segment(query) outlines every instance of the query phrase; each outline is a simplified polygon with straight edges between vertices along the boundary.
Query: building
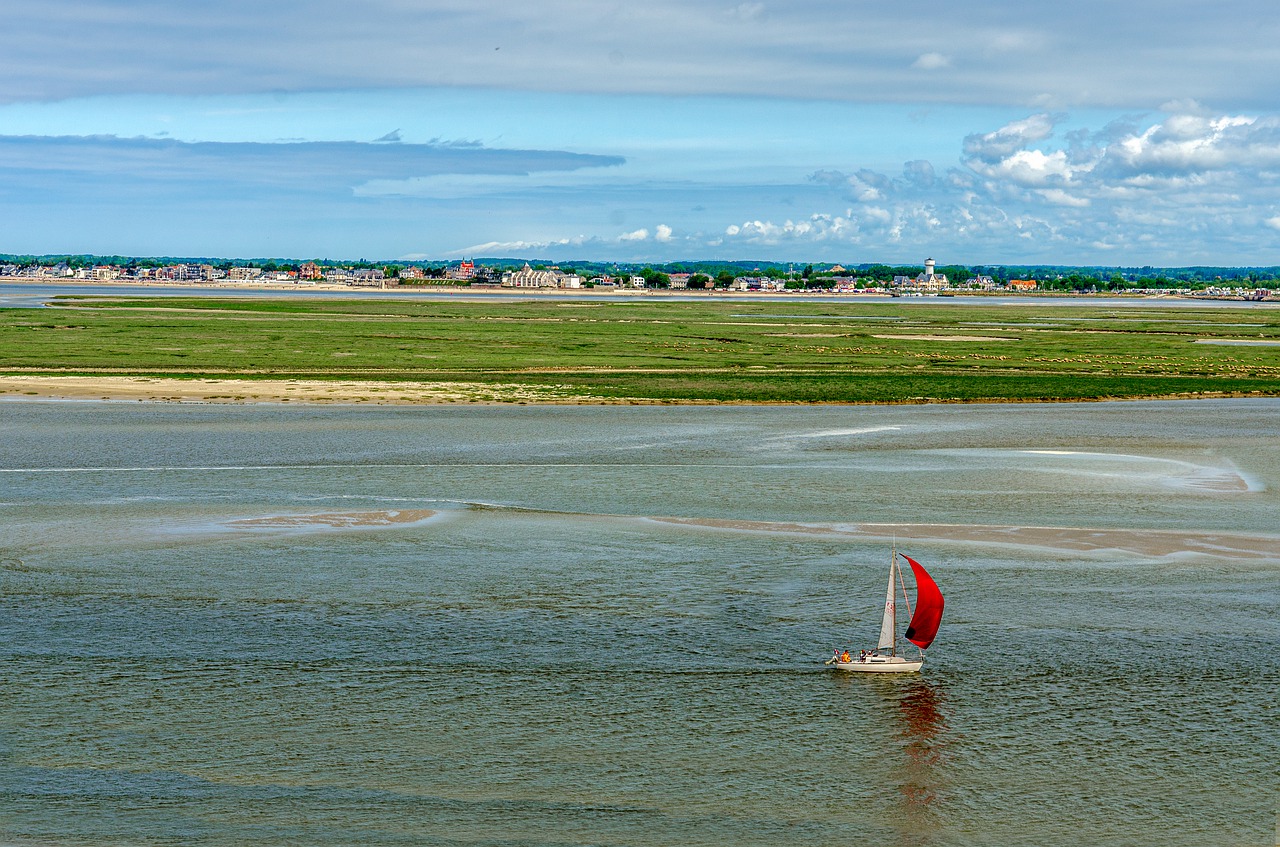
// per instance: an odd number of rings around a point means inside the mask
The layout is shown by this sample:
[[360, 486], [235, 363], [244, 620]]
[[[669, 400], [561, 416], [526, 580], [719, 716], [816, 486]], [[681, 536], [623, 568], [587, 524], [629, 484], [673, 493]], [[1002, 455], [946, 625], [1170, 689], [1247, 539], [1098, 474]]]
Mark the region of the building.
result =
[[914, 279], [914, 287], [926, 290], [940, 290], [948, 287], [948, 280], [945, 274], [937, 274], [935, 262], [931, 257], [925, 260], [924, 271]]
[[299, 271], [299, 280], [318, 280], [323, 278], [323, 272], [319, 265], [313, 262], [306, 262], [301, 265]]
[[357, 269], [351, 272], [351, 278], [349, 284], [356, 286], [381, 287], [385, 287], [386, 281], [382, 269], [378, 268], [366, 268], [364, 269]]
[[1026, 291], [1036, 290], [1038, 286], [1037, 280], [1028, 280], [1012, 279], [1007, 283], [1007, 288], [1011, 290]]
[[579, 275], [562, 273], [557, 269], [534, 270], [527, 263], [520, 270], [504, 273], [500, 283], [504, 287], [529, 288], [582, 288], [582, 279]]
[[259, 268], [248, 266], [233, 266], [228, 270], [227, 275], [228, 279], [235, 281], [243, 281], [252, 280], [258, 278], [261, 272]]
[[449, 280], [464, 281], [470, 280], [477, 275], [476, 269], [473, 261], [461, 261], [457, 266], [446, 268], [444, 272], [444, 278]]

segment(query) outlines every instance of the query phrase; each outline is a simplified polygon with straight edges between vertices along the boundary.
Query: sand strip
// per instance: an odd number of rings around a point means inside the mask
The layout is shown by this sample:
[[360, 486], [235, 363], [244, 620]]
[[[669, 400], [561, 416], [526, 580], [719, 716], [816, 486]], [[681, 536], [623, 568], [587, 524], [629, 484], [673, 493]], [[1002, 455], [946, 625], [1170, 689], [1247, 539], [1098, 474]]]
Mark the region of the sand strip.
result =
[[1242, 560], [1280, 560], [1280, 537], [1234, 533], [1052, 527], [985, 526], [930, 524], [811, 524], [666, 517], [653, 519], [666, 523], [750, 532], [764, 532], [839, 537], [956, 541], [978, 544], [999, 544], [1081, 552], [1118, 551], [1139, 555], [1162, 557], [1186, 553]]
[[334, 380], [287, 380], [187, 379], [115, 376], [15, 376], [0, 376], [0, 397], [40, 397], [82, 400], [128, 400], [161, 402], [250, 403], [254, 402], [349, 403], [392, 405], [456, 403], [594, 403], [619, 401], [573, 393], [567, 388], [510, 384]]
[[227, 521], [226, 526], [241, 528], [274, 529], [292, 529], [318, 527], [343, 528], [360, 528], [381, 527], [418, 522], [433, 516], [437, 513], [433, 510], [383, 510], [311, 514], [307, 515], [276, 515]]

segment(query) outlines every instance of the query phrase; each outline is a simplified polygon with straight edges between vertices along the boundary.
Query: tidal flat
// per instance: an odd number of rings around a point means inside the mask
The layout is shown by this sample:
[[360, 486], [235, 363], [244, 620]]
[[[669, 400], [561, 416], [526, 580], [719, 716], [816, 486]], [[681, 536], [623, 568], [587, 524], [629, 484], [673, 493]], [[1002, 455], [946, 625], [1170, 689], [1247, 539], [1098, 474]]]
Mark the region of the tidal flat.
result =
[[50, 308], [0, 308], [0, 394], [23, 396], [183, 401], [414, 404], [439, 403], [760, 403], [797, 404], [1025, 402], [1150, 398], [1280, 395], [1280, 309], [1271, 304], [1070, 305], [1050, 301], [953, 303], [888, 300], [850, 303], [711, 300], [612, 301], [516, 300], [109, 297], [74, 296], [52, 299]]

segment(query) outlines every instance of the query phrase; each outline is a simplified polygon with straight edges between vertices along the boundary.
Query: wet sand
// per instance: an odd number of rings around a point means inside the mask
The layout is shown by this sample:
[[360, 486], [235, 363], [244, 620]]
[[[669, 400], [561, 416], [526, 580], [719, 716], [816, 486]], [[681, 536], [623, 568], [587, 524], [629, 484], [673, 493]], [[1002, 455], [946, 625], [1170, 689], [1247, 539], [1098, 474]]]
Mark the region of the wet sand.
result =
[[908, 340], [954, 342], [1006, 342], [1019, 340], [1015, 338], [994, 336], [962, 335], [914, 334], [875, 334], [871, 337], [889, 340]]
[[364, 528], [381, 527], [418, 522], [434, 516], [436, 512], [432, 510], [415, 509], [411, 510], [382, 510], [310, 514], [306, 515], [280, 515], [241, 519], [228, 521], [226, 525], [237, 528], [272, 529], [299, 529], [316, 527], [339, 528]]
[[780, 533], [837, 537], [879, 538], [904, 540], [955, 541], [983, 544], [996, 544], [1084, 552], [1118, 551], [1137, 555], [1161, 557], [1189, 554], [1244, 560], [1280, 560], [1280, 537], [1231, 533], [1023, 526], [922, 524], [813, 524], [666, 517], [652, 519], [660, 522], [734, 531]]

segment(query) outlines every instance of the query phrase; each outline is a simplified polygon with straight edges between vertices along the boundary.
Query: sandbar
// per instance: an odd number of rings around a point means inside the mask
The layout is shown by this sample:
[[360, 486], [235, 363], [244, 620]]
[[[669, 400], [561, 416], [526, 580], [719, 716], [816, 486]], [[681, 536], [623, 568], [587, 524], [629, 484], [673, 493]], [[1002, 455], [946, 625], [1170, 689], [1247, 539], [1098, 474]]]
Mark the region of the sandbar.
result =
[[320, 513], [301, 515], [277, 515], [231, 520], [225, 525], [238, 528], [269, 529], [297, 529], [318, 527], [339, 528], [368, 528], [413, 523], [428, 519], [436, 514], [435, 510], [412, 509], [408, 510], [380, 510]]
[[1280, 536], [1197, 531], [981, 525], [918, 524], [884, 524], [878, 523], [838, 524], [767, 522], [669, 517], [652, 519], [665, 523], [729, 530], [860, 538], [896, 538], [900, 540], [955, 541], [979, 544], [998, 544], [1090, 553], [1108, 551], [1117, 551], [1144, 556], [1165, 557], [1181, 554], [1193, 554], [1240, 560], [1280, 560]]
[[456, 403], [530, 403], [551, 404], [614, 403], [618, 399], [588, 396], [550, 386], [490, 383], [349, 380], [219, 379], [183, 379], [163, 377], [99, 376], [59, 376], [14, 375], [0, 377], [0, 396], [19, 397], [27, 396], [79, 400], [128, 400], [162, 402], [219, 403], [273, 403], [414, 405]]
[[965, 335], [908, 334], [872, 334], [874, 338], [889, 340], [941, 341], [948, 342], [1006, 342], [1019, 340], [1015, 338], [991, 336]]

